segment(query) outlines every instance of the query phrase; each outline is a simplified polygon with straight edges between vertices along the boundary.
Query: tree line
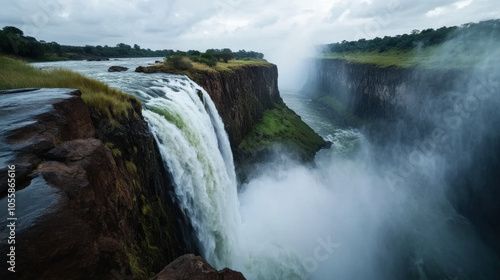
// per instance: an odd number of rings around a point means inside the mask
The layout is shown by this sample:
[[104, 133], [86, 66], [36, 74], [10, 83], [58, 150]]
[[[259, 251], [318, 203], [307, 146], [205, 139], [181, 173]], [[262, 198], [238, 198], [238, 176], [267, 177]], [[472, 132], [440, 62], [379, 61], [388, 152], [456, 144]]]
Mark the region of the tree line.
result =
[[[191, 68], [190, 61], [202, 63], [207, 65], [211, 67], [215, 66], [218, 62], [222, 61], [226, 63], [232, 59], [264, 59], [264, 54], [259, 52], [242, 50], [235, 52], [228, 48], [222, 49], [207, 49], [204, 53], [197, 50], [182, 51], [178, 50], [174, 52], [173, 51], [169, 52], [166, 56], [166, 61], [170, 64], [177, 69], [184, 70]], [[183, 58], [187, 58], [190, 60], [188, 62]]]
[[410, 34], [406, 34], [393, 36], [377, 37], [373, 39], [369, 40], [363, 38], [356, 41], [344, 41], [320, 46], [320, 52], [324, 53], [343, 52], [347, 53], [354, 52], [374, 52], [372, 51], [384, 52], [391, 49], [405, 50], [409, 50], [416, 47], [426, 47], [441, 44], [450, 39], [460, 36], [467, 38], [467, 41], [472, 42], [487, 37], [493, 37], [500, 40], [500, 19], [482, 21], [478, 23], [470, 23], [464, 24], [459, 27], [443, 27], [436, 29], [431, 28], [420, 31], [415, 29]]
[[115, 46], [92, 46], [88, 45], [84, 46], [77, 46], [61, 45], [55, 42], [46, 42], [42, 40], [39, 41], [33, 37], [24, 35], [23, 31], [13, 26], [5, 26], [0, 32], [0, 53], [8, 55], [12, 55], [37, 60], [66, 60], [64, 59], [74, 60], [115, 57], [119, 58], [128, 57], [162, 57], [174, 51], [170, 50], [160, 50], [142, 49], [139, 45], [135, 44], [131, 46], [124, 43], [120, 43]]

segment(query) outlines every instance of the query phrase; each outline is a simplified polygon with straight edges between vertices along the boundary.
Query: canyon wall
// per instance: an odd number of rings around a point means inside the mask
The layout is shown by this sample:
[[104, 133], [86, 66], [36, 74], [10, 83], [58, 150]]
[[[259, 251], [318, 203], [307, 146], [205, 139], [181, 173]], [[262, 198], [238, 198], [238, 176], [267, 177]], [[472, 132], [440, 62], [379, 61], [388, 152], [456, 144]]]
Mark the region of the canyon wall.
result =
[[302, 91], [312, 97], [329, 96], [339, 101], [349, 112], [363, 119], [380, 118], [386, 118], [417, 113], [424, 101], [431, 95], [450, 90], [467, 82], [466, 72], [457, 70], [421, 69], [388, 67], [382, 68], [372, 64], [351, 63], [345, 60], [337, 59], [317, 59], [310, 70], [308, 80]]
[[482, 239], [500, 256], [500, 206], [496, 201], [500, 200], [499, 175], [498, 170], [500, 163], [498, 156], [499, 152], [500, 135], [498, 131], [498, 97], [500, 93], [500, 71], [497, 65], [479, 64], [469, 69], [448, 69], [444, 66], [438, 69], [381, 67], [371, 64], [352, 63], [337, 59], [317, 59], [310, 71], [308, 80], [302, 92], [324, 103], [339, 114], [350, 114], [361, 121], [355, 124], [362, 128], [374, 143], [381, 143], [384, 148], [389, 150], [403, 142], [409, 149], [416, 148], [415, 143], [426, 140], [437, 129], [447, 136], [445, 143], [433, 147], [433, 153], [444, 155], [449, 161], [445, 175], [448, 186], [446, 195], [457, 211], [469, 219], [478, 231]]
[[282, 102], [278, 88], [278, 73], [277, 66], [272, 63], [267, 66], [243, 66], [235, 68], [230, 71], [198, 72], [191, 77], [194, 81], [205, 89], [210, 95], [223, 121], [230, 140], [231, 145], [234, 150], [242, 140], [251, 130], [253, 125], [259, 122], [262, 118], [265, 110], [274, 108], [278, 103]]

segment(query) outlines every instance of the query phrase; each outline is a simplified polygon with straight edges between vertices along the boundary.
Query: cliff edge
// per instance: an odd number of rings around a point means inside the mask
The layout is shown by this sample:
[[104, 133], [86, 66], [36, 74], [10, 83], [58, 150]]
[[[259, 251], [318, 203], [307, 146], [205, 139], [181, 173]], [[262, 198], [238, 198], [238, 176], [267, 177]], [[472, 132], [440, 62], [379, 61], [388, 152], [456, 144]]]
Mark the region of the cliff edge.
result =
[[[0, 273], [3, 279], [8, 279], [7, 261], [14, 259], [16, 275], [19, 279], [117, 279], [129, 276], [140, 279], [150, 278], [166, 264], [185, 252], [185, 247], [177, 217], [177, 209], [167, 194], [169, 183], [152, 136], [146, 123], [142, 118], [139, 104], [135, 104], [135, 98], [130, 100], [135, 117], [117, 119], [119, 126], [114, 126], [94, 108], [89, 109], [76, 89], [26, 89], [19, 90], [0, 91], [0, 100], [2, 161], [6, 164], [1, 171], [2, 177], [0, 185], [2, 205], [7, 205], [7, 199], [16, 205], [9, 216], [16, 218], [13, 229], [8, 231], [2, 230], [0, 249], [4, 266]], [[14, 171], [15, 184], [7, 185], [8, 168]], [[5, 260], [10, 251], [15, 252], [15, 257]], [[13, 231], [15, 235], [15, 241], [8, 243]], [[9, 217], [3, 208], [1, 216]], [[7, 228], [3, 218], [2, 227]]]

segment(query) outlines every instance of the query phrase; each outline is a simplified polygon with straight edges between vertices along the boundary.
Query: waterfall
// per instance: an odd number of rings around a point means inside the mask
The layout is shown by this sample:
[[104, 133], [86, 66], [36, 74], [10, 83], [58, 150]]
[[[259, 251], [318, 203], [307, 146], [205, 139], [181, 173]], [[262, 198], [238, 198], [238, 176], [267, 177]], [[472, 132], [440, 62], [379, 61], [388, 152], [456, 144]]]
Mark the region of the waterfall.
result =
[[202, 254], [209, 263], [218, 269], [229, 267], [241, 271], [249, 279], [305, 279], [304, 273], [300, 262], [294, 253], [282, 246], [273, 238], [259, 236], [254, 228], [255, 219], [250, 219], [245, 223], [241, 218], [234, 164], [230, 144], [221, 119], [207, 92], [186, 77], [169, 75], [168, 78], [157, 79], [144, 91], [137, 93], [144, 99], [145, 107], [143, 114], [148, 121], [158, 143], [162, 157], [172, 176], [177, 200], [184, 214], [188, 216], [194, 228]]
[[236, 243], [236, 229], [241, 222], [239, 216], [236, 180], [232, 155], [227, 135], [222, 121], [214, 105], [206, 91], [185, 77], [173, 77], [156, 81], [151, 89], [157, 93], [158, 97], [150, 98], [147, 102], [143, 114], [149, 123], [158, 142], [163, 159], [169, 168], [173, 178], [175, 192], [182, 211], [189, 217], [195, 230], [200, 246], [201, 252], [208, 262], [218, 268], [231, 265], [232, 256]]

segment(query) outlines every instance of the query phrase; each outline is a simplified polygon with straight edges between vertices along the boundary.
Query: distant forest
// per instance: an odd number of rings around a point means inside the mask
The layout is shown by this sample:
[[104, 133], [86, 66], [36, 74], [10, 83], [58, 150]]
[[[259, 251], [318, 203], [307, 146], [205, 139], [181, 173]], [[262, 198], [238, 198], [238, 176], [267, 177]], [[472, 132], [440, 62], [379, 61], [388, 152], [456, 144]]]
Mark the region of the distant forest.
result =
[[324, 54], [333, 53], [371, 52], [376, 51], [381, 53], [392, 49], [403, 50], [409, 50], [418, 47], [426, 47], [441, 44], [447, 40], [460, 36], [466, 38], [468, 42], [473, 42], [477, 40], [492, 37], [500, 41], [500, 19], [483, 21], [478, 23], [470, 23], [464, 24], [459, 27], [442, 27], [435, 30], [431, 28], [420, 31], [415, 29], [410, 34], [406, 34], [393, 36], [386, 36], [382, 38], [377, 37], [371, 40], [363, 39], [356, 41], [343, 41], [339, 43], [326, 44], [320, 46], [320, 52]]
[[22, 30], [12, 26], [5, 26], [0, 32], [0, 53], [8, 55], [12, 55], [26, 58], [34, 60], [75, 60], [101, 58], [118, 57], [161, 57], [166, 55], [172, 50], [160, 50], [142, 49], [139, 45], [135, 44], [132, 46], [122, 43], [112, 47], [106, 45], [104, 46], [73, 46], [61, 45], [55, 42], [51, 42], [39, 41], [33, 37], [25, 36]]
[[265, 55], [258, 52], [241, 50], [234, 52], [228, 49], [210, 49], [203, 53], [197, 50], [181, 51], [176, 51], [169, 49], [160, 50], [142, 49], [139, 45], [135, 44], [132, 46], [122, 43], [120, 43], [113, 47], [107, 46], [92, 46], [88, 45], [84, 46], [75, 46], [61, 45], [55, 42], [46, 42], [42, 40], [38, 41], [36, 38], [24, 35], [23, 31], [13, 26], [5, 26], [0, 32], [0, 54], [17, 56], [31, 60], [45, 61], [66, 60], [75, 60], [111, 58], [138, 57], [170, 57], [179, 55], [184, 56], [194, 57], [202, 55], [201, 62], [207, 62], [212, 63], [214, 59], [222, 59], [226, 61], [233, 58], [240, 59], [246, 58], [263, 59]]

